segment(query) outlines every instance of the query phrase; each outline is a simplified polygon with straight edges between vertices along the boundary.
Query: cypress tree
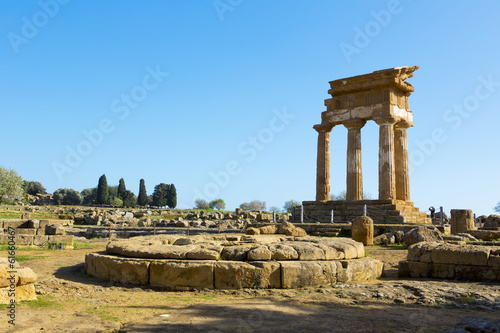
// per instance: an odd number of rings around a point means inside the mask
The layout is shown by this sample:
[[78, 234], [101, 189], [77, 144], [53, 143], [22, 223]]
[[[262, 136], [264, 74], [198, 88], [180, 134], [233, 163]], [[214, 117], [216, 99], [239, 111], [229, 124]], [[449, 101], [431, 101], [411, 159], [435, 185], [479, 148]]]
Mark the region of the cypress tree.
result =
[[174, 184], [170, 184], [168, 187], [167, 198], [167, 205], [172, 209], [176, 207], [177, 203], [177, 196], [176, 189]]
[[163, 207], [167, 205], [167, 201], [168, 185], [164, 183], [159, 183], [161, 184], [156, 185], [154, 190], [153, 197], [153, 201], [152, 205], [158, 207]]
[[117, 197], [121, 199], [122, 200], [124, 200], [125, 192], [126, 192], [126, 188], [125, 183], [123, 178], [122, 177], [119, 181], [119, 183], [117, 193]]
[[141, 179], [140, 182], [139, 194], [137, 200], [138, 205], [142, 206], [146, 206], [148, 203], [148, 198], [145, 183], [144, 179]]
[[99, 179], [99, 181], [97, 191], [97, 196], [96, 200], [97, 204], [103, 205], [108, 203], [109, 196], [108, 195], [108, 191], [107, 180], [105, 174], [103, 174]]

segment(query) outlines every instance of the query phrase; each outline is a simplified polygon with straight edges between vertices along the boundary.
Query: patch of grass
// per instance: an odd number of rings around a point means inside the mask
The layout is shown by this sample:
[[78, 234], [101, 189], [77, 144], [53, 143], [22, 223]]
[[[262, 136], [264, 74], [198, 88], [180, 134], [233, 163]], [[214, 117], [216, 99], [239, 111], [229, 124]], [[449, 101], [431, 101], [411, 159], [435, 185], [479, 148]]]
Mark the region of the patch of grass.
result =
[[[15, 250], [18, 251], [39, 251], [46, 250], [46, 248], [42, 247], [24, 246], [15, 246]], [[9, 250], [9, 246], [7, 245], [0, 245], [0, 251], [7, 251]]]
[[22, 262], [27, 261], [40, 259], [44, 259], [49, 258], [49, 256], [35, 255], [16, 255], [15, 258], [17, 262]]
[[92, 244], [91, 242], [82, 242], [74, 241], [73, 244], [73, 246], [75, 250], [82, 249], [92, 249], [101, 248], [104, 246], [96, 244]]
[[113, 321], [118, 322], [119, 318], [111, 314], [111, 311], [105, 309], [98, 306], [97, 307], [89, 308], [85, 310], [86, 313], [98, 316], [100, 318], [103, 320]]
[[25, 305], [29, 308], [33, 309], [48, 308], [59, 309], [62, 307], [60, 303], [57, 302], [53, 296], [45, 295], [37, 295], [37, 300], [29, 301], [21, 301], [21, 305]]
[[407, 249], [409, 247], [404, 243], [396, 243], [394, 244], [388, 244], [387, 247], [403, 249]]

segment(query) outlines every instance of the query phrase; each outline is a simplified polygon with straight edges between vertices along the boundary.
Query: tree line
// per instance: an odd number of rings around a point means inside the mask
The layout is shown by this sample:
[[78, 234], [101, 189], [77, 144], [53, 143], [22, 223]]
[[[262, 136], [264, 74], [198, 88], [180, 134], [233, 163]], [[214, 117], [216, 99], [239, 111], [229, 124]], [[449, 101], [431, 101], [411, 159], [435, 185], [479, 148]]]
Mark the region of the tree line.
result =
[[[80, 192], [73, 189], [63, 188], [56, 190], [53, 194], [53, 199], [56, 205], [109, 205], [121, 207], [147, 206], [176, 208], [177, 204], [177, 191], [174, 184], [161, 183], [155, 186], [153, 193], [148, 196], [144, 179], [141, 179], [139, 183], [139, 192], [138, 196], [126, 188], [125, 179], [121, 178], [118, 186], [108, 186], [105, 173], [99, 179], [97, 187], [84, 189]], [[37, 181], [26, 181], [13, 169], [8, 170], [4, 168], [0, 167], [0, 203], [12, 204], [17, 200], [27, 200], [27, 195], [31, 195], [48, 194], [43, 184]]]

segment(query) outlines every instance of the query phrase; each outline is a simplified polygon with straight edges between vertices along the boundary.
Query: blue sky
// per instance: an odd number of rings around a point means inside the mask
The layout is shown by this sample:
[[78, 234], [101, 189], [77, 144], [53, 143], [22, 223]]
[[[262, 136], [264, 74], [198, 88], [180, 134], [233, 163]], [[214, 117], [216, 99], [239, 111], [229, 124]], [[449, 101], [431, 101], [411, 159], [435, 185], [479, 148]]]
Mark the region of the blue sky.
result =
[[[103, 173], [113, 186], [123, 177], [128, 188], [138, 194], [139, 180], [144, 177], [149, 194], [161, 182], [176, 184], [179, 208], [192, 208], [195, 198], [224, 198], [229, 209], [255, 199], [280, 207], [288, 200], [314, 200], [315, 180], [317, 134], [311, 127], [320, 121], [330, 81], [392, 67], [417, 65], [421, 67], [409, 81], [416, 88], [410, 100], [415, 126], [408, 131], [411, 169], [411, 198], [423, 211], [430, 206], [473, 209], [476, 214], [490, 214], [500, 198], [498, 132], [500, 96], [500, 71], [498, 38], [500, 5], [497, 1], [338, 1], [226, 0], [102, 1], [60, 0], [24, 1], [5, 0], [0, 3], [0, 97], [1, 127], [0, 166], [17, 170], [26, 180], [40, 180], [51, 193], [59, 188], [83, 189], [95, 186]], [[362, 131], [364, 189], [377, 198], [378, 126], [369, 122]], [[331, 134], [332, 190], [335, 194], [345, 189], [346, 128], [335, 127]]]

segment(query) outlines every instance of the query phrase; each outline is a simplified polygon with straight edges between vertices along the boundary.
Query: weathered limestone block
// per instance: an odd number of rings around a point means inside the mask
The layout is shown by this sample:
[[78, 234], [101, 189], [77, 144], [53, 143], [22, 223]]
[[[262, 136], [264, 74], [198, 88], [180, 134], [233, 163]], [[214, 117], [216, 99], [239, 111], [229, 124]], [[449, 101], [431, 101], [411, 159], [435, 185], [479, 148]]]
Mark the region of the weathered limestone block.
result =
[[500, 256], [496, 256], [490, 255], [489, 259], [488, 260], [488, 266], [493, 267], [500, 267]]
[[454, 279], [455, 277], [455, 265], [451, 264], [433, 264], [431, 276], [434, 278], [443, 279]]
[[[44, 237], [48, 237], [48, 242], [51, 244], [55, 243], [60, 244], [62, 243], [67, 245], [68, 246], [73, 246], [74, 235], [53, 235], [51, 236], [46, 236]], [[35, 238], [37, 237], [41, 237], [39, 236], [35, 236]]]
[[33, 241], [33, 245], [38, 246], [46, 246], [49, 238], [49, 236], [39, 235], [35, 235]]
[[281, 234], [287, 234], [288, 229], [289, 230], [293, 230], [295, 227], [292, 223], [288, 222], [282, 222], [279, 227], [278, 233]]
[[173, 245], [177, 245], [180, 246], [194, 244], [196, 243], [196, 239], [192, 237], [181, 237], [174, 241]]
[[214, 266], [215, 262], [211, 261], [155, 261], [150, 264], [150, 284], [158, 286], [186, 287], [201, 288], [214, 288]]
[[36, 235], [37, 229], [19, 228], [17, 229], [16, 230], [16, 234], [19, 235], [29, 235], [31, 236]]
[[17, 286], [32, 284], [36, 282], [37, 280], [37, 276], [30, 267], [24, 267], [16, 269], [18, 278]]
[[480, 239], [486, 241], [490, 241], [498, 239], [500, 239], [500, 231], [492, 230], [468, 230], [467, 233], [473, 236], [478, 239]]
[[279, 263], [273, 262], [255, 262], [247, 263], [243, 262], [219, 261], [215, 263], [214, 271], [215, 279], [215, 289], [222, 289], [259, 288], [281, 288], [280, 277], [280, 267]]
[[271, 260], [294, 260], [298, 259], [298, 254], [296, 250], [291, 246], [280, 244], [273, 244], [268, 247], [271, 253]]
[[10, 270], [8, 264], [2, 264], [4, 263], [0, 264], [0, 288], [7, 287], [11, 285], [11, 284], [16, 285], [17, 285], [19, 280], [19, 276], [17, 275], [14, 276], [13, 280], [8, 280], [12, 278], [11, 274], [7, 272]]
[[462, 233], [468, 230], [472, 230], [476, 229], [474, 222], [474, 215], [472, 210], [464, 209], [451, 209], [451, 233], [453, 234]]
[[323, 250], [325, 260], [335, 260], [344, 259], [344, 253], [341, 252], [336, 249], [321, 243], [317, 243], [314, 245], [322, 250]]
[[[36, 295], [35, 288], [34, 284], [26, 284], [28, 285], [16, 286], [15, 299], [17, 303], [21, 301], [32, 300], [37, 300]], [[9, 287], [0, 288], [0, 304], [9, 304], [12, 297], [9, 296]]]
[[137, 259], [129, 259], [115, 258], [108, 262], [109, 279], [112, 281], [116, 281], [122, 283], [127, 283], [134, 284], [145, 285], [149, 283], [149, 261], [145, 260]]
[[442, 241], [442, 236], [440, 232], [436, 229], [432, 230], [428, 228], [424, 227], [417, 227], [405, 233], [404, 240], [405, 244], [409, 246], [419, 242], [429, 242]]
[[298, 255], [298, 259], [303, 261], [314, 260], [325, 260], [325, 254], [323, 250], [312, 243], [304, 242], [284, 242], [284, 244], [293, 247], [297, 251]]
[[320, 262], [286, 261], [280, 261], [281, 269], [281, 284], [283, 289], [292, 288], [330, 286], [337, 282], [337, 276], [339, 271], [343, 271], [339, 262]]
[[3, 219], [3, 228], [8, 229], [9, 227], [12, 228], [24, 228], [28, 226], [28, 220], [10, 219]]
[[483, 266], [487, 266], [490, 252], [490, 248], [479, 246], [466, 245], [462, 246], [445, 245], [436, 248], [432, 250], [431, 257], [432, 262], [436, 264], [447, 264], [466, 265]]
[[248, 228], [247, 227], [245, 234], [248, 235], [260, 235], [260, 230], [256, 228], [252, 227]]
[[29, 220], [27, 223], [27, 227], [29, 228], [33, 228], [38, 229], [39, 227], [40, 221], [38, 220]]
[[370, 217], [364, 216], [359, 216], [354, 219], [352, 223], [352, 239], [359, 242], [363, 243], [365, 245], [373, 245], [373, 221]]
[[461, 280], [477, 281], [496, 282], [500, 282], [500, 267], [475, 266], [471, 265], [455, 265], [455, 278]]
[[431, 252], [433, 249], [443, 245], [443, 243], [431, 242], [419, 242], [408, 247], [407, 260], [410, 261], [414, 261], [431, 262]]
[[336, 239], [322, 239], [321, 242], [333, 248], [342, 253], [343, 253], [343, 257], [338, 259], [350, 259], [363, 258], [365, 255], [364, 247], [363, 243], [351, 239], [345, 238], [340, 238]]
[[285, 234], [288, 236], [297, 237], [303, 237], [307, 236], [307, 233], [304, 229], [299, 227], [296, 227], [292, 229], [287, 229]]
[[63, 226], [61, 225], [51, 224], [47, 224], [45, 227], [45, 234], [48, 235], [65, 235], [65, 231]]
[[500, 228], [500, 216], [498, 215], [492, 214], [487, 217], [484, 223], [483, 228], [488, 229], [496, 229]]
[[432, 263], [428, 263], [408, 261], [399, 261], [398, 276], [401, 278], [430, 278], [432, 275], [433, 265]]
[[261, 236], [262, 235], [270, 235], [275, 234], [279, 231], [278, 230], [277, 226], [273, 225], [269, 225], [271, 226], [266, 226], [259, 228]]
[[258, 247], [253, 249], [248, 252], [248, 260], [251, 261], [266, 261], [271, 260], [272, 254], [272, 253], [267, 246], [260, 246]]
[[353, 282], [364, 281], [378, 278], [382, 275], [383, 269], [383, 262], [379, 260], [374, 260], [361, 259], [357, 260], [344, 260], [340, 261], [345, 272], [347, 278], [346, 282]]
[[254, 245], [236, 245], [238, 246], [233, 246], [225, 247], [222, 251], [221, 256], [223, 260], [234, 261], [246, 261], [247, 259], [247, 254], [248, 252], [257, 247]]
[[109, 270], [110, 262], [113, 258], [113, 257], [101, 254], [95, 253], [90, 253], [85, 256], [85, 266], [86, 274], [102, 279], [109, 280]]
[[188, 253], [198, 248], [197, 246], [193, 245], [178, 246], [172, 245], [159, 245], [155, 244], [151, 245], [144, 245], [138, 242], [121, 242], [110, 242], [107, 246], [107, 252], [122, 255], [127, 257], [161, 259], [186, 259]]
[[219, 259], [220, 251], [216, 251], [206, 248], [197, 248], [187, 253], [186, 257], [187, 259], [200, 260], [215, 260]]

